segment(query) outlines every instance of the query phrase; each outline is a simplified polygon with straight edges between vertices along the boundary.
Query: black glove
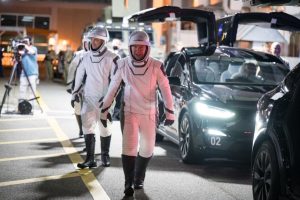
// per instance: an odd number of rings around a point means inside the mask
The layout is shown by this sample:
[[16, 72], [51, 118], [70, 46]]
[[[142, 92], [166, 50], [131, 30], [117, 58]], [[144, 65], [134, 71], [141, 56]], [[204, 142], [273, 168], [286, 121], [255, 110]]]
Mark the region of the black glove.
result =
[[164, 123], [165, 126], [169, 126], [173, 124], [174, 122], [174, 120], [166, 119]]
[[100, 119], [101, 122], [106, 129], [107, 127], [107, 119], [111, 122], [112, 122], [112, 117], [110, 113], [107, 114], [107, 118], [105, 121], [104, 119]]
[[77, 94], [75, 94], [74, 99], [71, 100], [71, 105], [74, 109], [75, 104], [74, 106], [74, 103], [77, 102], [79, 103], [79, 95]]
[[70, 94], [72, 94], [72, 89], [67, 89], [66, 91]]

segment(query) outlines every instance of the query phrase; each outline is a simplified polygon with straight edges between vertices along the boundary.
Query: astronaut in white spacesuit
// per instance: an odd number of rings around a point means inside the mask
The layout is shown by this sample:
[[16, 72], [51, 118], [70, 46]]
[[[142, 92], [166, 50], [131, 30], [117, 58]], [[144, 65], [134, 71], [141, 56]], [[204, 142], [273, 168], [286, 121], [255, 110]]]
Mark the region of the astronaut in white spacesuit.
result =
[[[91, 168], [97, 166], [94, 156], [95, 150], [95, 128], [98, 124], [100, 130], [101, 156], [102, 166], [110, 166], [110, 161], [109, 152], [111, 137], [111, 132], [108, 127], [104, 127], [100, 121], [99, 99], [105, 95], [112, 77], [116, 70], [116, 62], [119, 58], [116, 54], [107, 49], [106, 44], [109, 39], [109, 35], [107, 29], [102, 26], [95, 26], [89, 33], [89, 37], [91, 40], [91, 50], [84, 56], [80, 65], [78, 68], [76, 73], [74, 89], [72, 93], [72, 99], [71, 104], [78, 100], [78, 94], [83, 86], [83, 102], [81, 110], [82, 123], [86, 146], [87, 156], [85, 161], [76, 165], [80, 168], [84, 168], [88, 167]], [[84, 80], [84, 85], [81, 84]]]
[[[125, 177], [125, 196], [132, 196], [134, 192], [132, 185], [134, 185], [134, 189], [142, 189], [144, 183], [146, 168], [152, 156], [155, 144], [156, 114], [157, 110], [156, 103], [156, 91], [158, 86], [161, 92], [164, 102], [166, 118], [165, 125], [171, 125], [174, 121], [173, 102], [169, 82], [164, 70], [163, 63], [149, 56], [150, 52], [150, 42], [147, 33], [143, 31], [135, 31], [130, 35], [129, 42], [129, 56], [125, 58], [118, 60], [117, 64], [118, 68], [116, 73], [113, 78], [108, 91], [101, 104], [101, 121], [105, 127], [107, 120], [108, 110], [122, 82], [124, 82], [123, 116], [121, 119], [121, 126], [123, 135], [122, 158], [123, 169]], [[139, 142], [139, 151], [137, 149]]]
[[[72, 95], [72, 91], [74, 88], [75, 77], [76, 71], [78, 67], [81, 63], [84, 56], [86, 55], [90, 48], [90, 38], [88, 38], [88, 33], [84, 33], [83, 35], [82, 42], [82, 49], [74, 53], [74, 56], [69, 66], [69, 69], [67, 83], [67, 92], [71, 93]], [[83, 137], [82, 122], [81, 115], [80, 115], [82, 100], [82, 91], [77, 93], [79, 94], [79, 102], [77, 101], [74, 102], [74, 111], [79, 129], [79, 137], [81, 138]]]

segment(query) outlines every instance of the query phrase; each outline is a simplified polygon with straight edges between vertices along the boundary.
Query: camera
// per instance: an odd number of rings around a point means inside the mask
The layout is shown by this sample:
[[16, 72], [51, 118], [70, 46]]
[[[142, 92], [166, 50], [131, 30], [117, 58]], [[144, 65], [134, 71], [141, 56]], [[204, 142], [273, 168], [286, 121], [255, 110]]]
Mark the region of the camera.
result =
[[22, 39], [13, 39], [12, 42], [12, 48], [15, 54], [16, 53], [21, 54], [25, 52], [25, 45], [27, 45], [27, 41], [25, 41]]

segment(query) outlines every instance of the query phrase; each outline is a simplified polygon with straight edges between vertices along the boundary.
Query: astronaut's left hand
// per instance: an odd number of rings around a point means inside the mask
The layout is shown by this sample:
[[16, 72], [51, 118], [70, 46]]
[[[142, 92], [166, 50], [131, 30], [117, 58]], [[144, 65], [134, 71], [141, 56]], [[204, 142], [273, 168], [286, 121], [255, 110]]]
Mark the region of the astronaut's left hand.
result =
[[173, 124], [174, 122], [174, 120], [170, 119], [166, 119], [164, 123], [165, 126], [169, 126]]

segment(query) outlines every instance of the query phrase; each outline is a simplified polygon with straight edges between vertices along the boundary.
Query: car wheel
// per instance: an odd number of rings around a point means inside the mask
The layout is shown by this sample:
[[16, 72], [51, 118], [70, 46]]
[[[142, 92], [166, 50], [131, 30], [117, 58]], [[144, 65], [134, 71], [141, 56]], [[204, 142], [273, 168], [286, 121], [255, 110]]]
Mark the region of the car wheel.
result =
[[279, 182], [279, 176], [278, 163], [277, 159], [273, 145], [269, 142], [264, 142], [258, 150], [253, 163], [252, 172], [252, 186], [253, 196], [254, 200], [277, 200], [279, 192], [278, 192], [280, 187]]
[[162, 142], [164, 138], [165, 137], [156, 132], [156, 142]]
[[179, 145], [182, 161], [185, 163], [191, 164], [194, 163], [200, 163], [202, 160], [200, 156], [200, 155], [197, 154], [193, 146], [193, 140], [192, 133], [193, 131], [192, 122], [188, 113], [186, 111], [180, 121], [179, 128]]

